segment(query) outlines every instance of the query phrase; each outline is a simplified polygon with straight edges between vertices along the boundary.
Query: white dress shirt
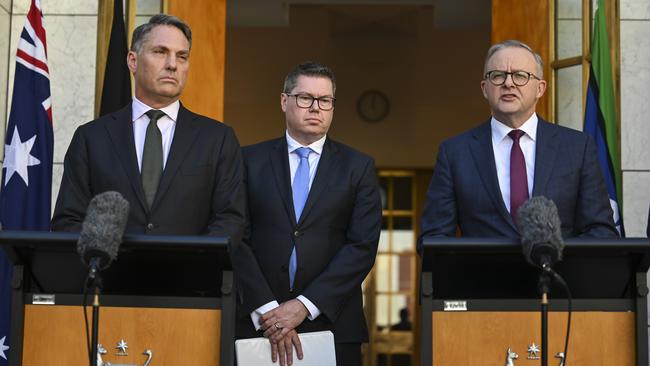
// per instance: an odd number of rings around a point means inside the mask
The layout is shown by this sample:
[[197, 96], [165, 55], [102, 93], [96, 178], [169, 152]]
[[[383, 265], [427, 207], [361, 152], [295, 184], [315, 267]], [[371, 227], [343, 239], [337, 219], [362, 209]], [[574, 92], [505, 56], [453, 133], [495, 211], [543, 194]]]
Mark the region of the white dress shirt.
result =
[[[150, 119], [145, 113], [152, 109], [156, 109], [146, 105], [134, 97], [132, 103], [132, 117], [135, 146], [139, 169], [141, 170], [142, 166], [142, 159], [147, 127]], [[172, 142], [179, 110], [180, 106], [180, 102], [178, 100], [165, 107], [159, 109], [166, 114], [157, 120], [157, 125], [162, 135], [163, 159], [163, 170], [166, 165], [167, 160]]]
[[[493, 117], [491, 121], [492, 144], [494, 153], [496, 168], [499, 185], [503, 200], [508, 211], [510, 212], [510, 155], [513, 141], [508, 135], [512, 128], [500, 122]], [[526, 167], [528, 191], [529, 197], [531, 197], [533, 188], [536, 150], [536, 134], [538, 123], [538, 117], [534, 113], [520, 128], [524, 133], [520, 139], [520, 146], [524, 156]]]
[[[288, 132], [285, 133], [287, 142], [291, 184], [293, 185], [293, 181], [300, 162], [300, 156], [294, 151], [302, 147], [309, 147], [312, 151], [308, 157], [310, 169], [309, 174], [309, 188], [310, 190], [316, 173], [317, 168], [323, 149], [326, 138], [325, 136], [309, 145], [304, 146], [291, 137]], [[275, 299], [253, 311], [250, 315], [256, 330], [261, 328], [260, 320], [261, 315], [279, 306], [279, 304]], [[300, 294], [297, 298], [307, 309], [309, 313], [308, 320], [315, 320], [322, 312], [308, 299]]]

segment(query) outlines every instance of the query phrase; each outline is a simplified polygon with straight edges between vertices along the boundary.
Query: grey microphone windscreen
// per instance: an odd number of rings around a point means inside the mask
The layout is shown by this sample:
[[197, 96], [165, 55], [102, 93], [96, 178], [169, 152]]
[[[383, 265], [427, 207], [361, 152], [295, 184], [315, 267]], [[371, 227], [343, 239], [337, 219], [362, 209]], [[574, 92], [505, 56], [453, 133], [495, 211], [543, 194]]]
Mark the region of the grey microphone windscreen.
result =
[[526, 201], [519, 209], [517, 213], [517, 225], [520, 231], [523, 254], [527, 261], [536, 266], [541, 266], [543, 260], [551, 261], [551, 264], [562, 259], [562, 253], [564, 245], [561, 233], [561, 225], [556, 205], [552, 200], [542, 196], [535, 196]]
[[88, 265], [92, 258], [97, 258], [100, 260], [99, 265], [100, 269], [105, 269], [117, 256], [118, 251], [127, 222], [129, 210], [129, 203], [120, 193], [113, 191], [108, 191], [97, 195], [90, 201], [82, 227], [77, 244], [77, 251], [82, 257], [83, 262]]

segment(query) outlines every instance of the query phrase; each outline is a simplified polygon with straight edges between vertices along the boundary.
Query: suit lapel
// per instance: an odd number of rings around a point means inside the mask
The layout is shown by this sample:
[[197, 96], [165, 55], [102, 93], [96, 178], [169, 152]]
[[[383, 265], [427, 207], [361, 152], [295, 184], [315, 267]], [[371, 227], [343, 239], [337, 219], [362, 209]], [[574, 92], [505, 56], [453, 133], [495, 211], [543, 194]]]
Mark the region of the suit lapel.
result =
[[327, 138], [318, 164], [313, 182], [309, 192], [308, 198], [303, 209], [299, 223], [302, 223], [313, 207], [326, 186], [335, 161], [335, 155], [338, 151], [335, 145]]
[[534, 196], [543, 195], [546, 191], [546, 186], [550, 177], [558, 150], [558, 139], [556, 138], [557, 130], [552, 129], [549, 123], [540, 118], [537, 129], [535, 167], [533, 188], [532, 195]]
[[493, 148], [491, 138], [491, 131], [490, 120], [489, 120], [474, 131], [474, 138], [470, 146], [470, 150], [476, 167], [478, 171], [484, 186], [497, 210], [502, 217], [513, 229], [517, 230], [510, 214], [504, 204], [501, 191], [499, 187]]
[[290, 179], [290, 174], [288, 158], [288, 146], [286, 141], [286, 137], [281, 137], [274, 146], [270, 156], [269, 157], [277, 188], [281, 196], [281, 200], [284, 204], [285, 210], [293, 225], [297, 224], [294, 210]]
[[177, 119], [173, 138], [165, 168], [161, 177], [160, 183], [152, 206], [153, 211], [168, 189], [174, 177], [177, 173], [199, 132], [199, 128], [196, 124], [192, 123], [195, 118], [190, 112], [181, 105], [179, 111]]
[[110, 123], [106, 124], [107, 131], [111, 139], [117, 155], [128, 177], [136, 196], [145, 211], [148, 209], [143, 191], [135, 147], [132, 122], [132, 113], [131, 104], [110, 116], [115, 120]]

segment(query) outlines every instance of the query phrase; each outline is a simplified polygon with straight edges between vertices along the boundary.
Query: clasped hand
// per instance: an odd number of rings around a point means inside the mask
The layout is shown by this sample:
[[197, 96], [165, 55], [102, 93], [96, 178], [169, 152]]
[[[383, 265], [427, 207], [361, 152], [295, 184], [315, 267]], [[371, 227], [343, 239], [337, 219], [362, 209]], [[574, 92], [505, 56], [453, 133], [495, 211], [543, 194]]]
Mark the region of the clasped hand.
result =
[[282, 304], [278, 307], [264, 314], [260, 319], [261, 328], [264, 330], [264, 336], [270, 339], [272, 350], [272, 360], [275, 364], [279, 356], [280, 366], [291, 365], [293, 362], [293, 356], [292, 347], [295, 348], [298, 359], [302, 359], [303, 355], [301, 343], [295, 328], [303, 322], [308, 315], [308, 311], [304, 305], [299, 300], [293, 299]]

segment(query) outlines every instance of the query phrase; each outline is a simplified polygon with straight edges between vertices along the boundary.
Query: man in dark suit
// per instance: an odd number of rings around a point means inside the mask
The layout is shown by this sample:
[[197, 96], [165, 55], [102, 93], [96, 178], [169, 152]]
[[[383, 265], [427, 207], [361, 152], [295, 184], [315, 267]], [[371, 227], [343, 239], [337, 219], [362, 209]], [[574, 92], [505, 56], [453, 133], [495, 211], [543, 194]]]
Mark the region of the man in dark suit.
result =
[[492, 118], [476, 128], [443, 142], [440, 146], [422, 218], [420, 239], [425, 236], [454, 236], [459, 228], [462, 236], [519, 238], [516, 222], [516, 211], [529, 197], [541, 195], [553, 200], [557, 207], [562, 226], [562, 234], [566, 237], [588, 236], [601, 237], [617, 237], [607, 193], [593, 140], [583, 133], [546, 122], [535, 114], [536, 103], [546, 90], [541, 57], [528, 46], [518, 41], [506, 41], [491, 47], [487, 55], [481, 89], [491, 108]]
[[283, 137], [243, 148], [245, 175], [248, 198], [249, 236], [244, 242], [254, 254], [247, 258], [234, 260], [239, 269], [238, 278], [240, 303], [237, 335], [241, 338], [260, 336], [262, 330], [271, 341], [274, 362], [279, 354], [281, 364], [292, 364], [292, 348], [296, 349], [299, 359], [302, 354], [297, 332], [330, 330], [334, 333], [337, 365], [361, 365], [360, 344], [368, 340], [367, 329], [362, 307], [362, 282], [374, 264], [381, 227], [381, 205], [374, 163], [370, 157], [331, 139], [327, 135], [333, 117], [335, 85], [334, 75], [328, 67], [309, 62], [297, 66], [286, 77], [280, 104], [286, 118], [286, 133]]
[[120, 192], [130, 202], [130, 210], [126, 231], [130, 233], [195, 235], [208, 234], [230, 236], [235, 244], [243, 233], [245, 214], [245, 197], [242, 160], [238, 142], [231, 128], [211, 119], [192, 113], [180, 104], [179, 99], [187, 78], [191, 45], [191, 29], [178, 18], [160, 14], [134, 30], [131, 49], [126, 61], [135, 79], [135, 95], [132, 103], [121, 110], [101, 117], [78, 128], [67, 151], [62, 181], [52, 222], [53, 231], [80, 231], [89, 201], [95, 195], [110, 190]]

